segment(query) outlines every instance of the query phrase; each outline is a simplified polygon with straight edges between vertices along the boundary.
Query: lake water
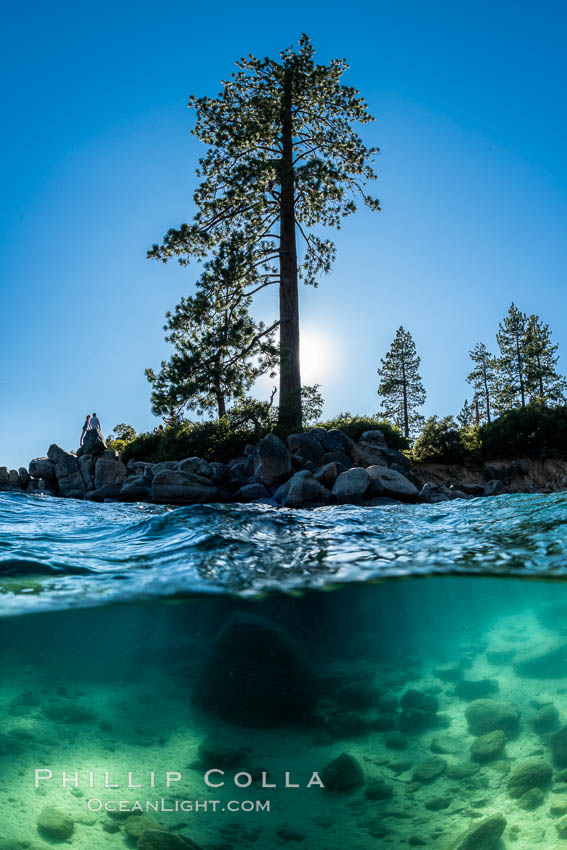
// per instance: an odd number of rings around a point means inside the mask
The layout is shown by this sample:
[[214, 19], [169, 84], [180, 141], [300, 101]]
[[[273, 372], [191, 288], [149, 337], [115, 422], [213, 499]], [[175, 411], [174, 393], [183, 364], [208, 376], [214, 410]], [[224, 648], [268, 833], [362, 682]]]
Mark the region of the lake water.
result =
[[0, 493], [0, 701], [0, 850], [62, 846], [92, 850], [132, 847], [149, 850], [303, 847], [317, 850], [420, 847], [468, 850], [566, 848], [567, 844], [567, 697], [566, 495], [520, 495], [428, 505], [294, 511], [252, 506], [198, 506], [176, 510], [146, 505], [95, 504]]

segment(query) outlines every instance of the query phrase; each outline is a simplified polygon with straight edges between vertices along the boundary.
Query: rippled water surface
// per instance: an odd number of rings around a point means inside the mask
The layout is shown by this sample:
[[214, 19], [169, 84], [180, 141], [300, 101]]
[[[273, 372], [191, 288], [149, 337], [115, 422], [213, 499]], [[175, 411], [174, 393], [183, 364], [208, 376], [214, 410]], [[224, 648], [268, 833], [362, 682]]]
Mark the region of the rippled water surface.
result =
[[0, 610], [5, 614], [162, 597], [224, 592], [246, 595], [276, 588], [287, 590], [384, 577], [446, 573], [566, 575], [567, 571], [566, 546], [567, 494], [541, 495], [509, 495], [488, 499], [460, 500], [434, 505], [393, 505], [381, 507], [335, 507], [306, 511], [250, 505], [210, 505], [172, 509], [164, 506], [86, 503], [47, 497], [0, 493]]

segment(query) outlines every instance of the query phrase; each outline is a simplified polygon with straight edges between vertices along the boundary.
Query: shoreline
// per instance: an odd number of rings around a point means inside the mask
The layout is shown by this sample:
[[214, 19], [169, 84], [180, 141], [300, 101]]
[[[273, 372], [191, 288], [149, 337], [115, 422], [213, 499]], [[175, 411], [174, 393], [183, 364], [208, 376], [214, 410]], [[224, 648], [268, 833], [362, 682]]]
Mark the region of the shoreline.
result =
[[130, 459], [125, 465], [115, 449], [109, 449], [101, 435], [94, 430], [87, 432], [84, 444], [75, 454], [52, 443], [46, 456], [31, 460], [28, 467], [15, 470], [0, 466], [0, 492], [33, 492], [88, 501], [139, 502], [179, 506], [216, 503], [263, 503], [275, 506], [299, 508], [338, 504], [374, 506], [401, 503], [432, 503], [513, 493], [549, 493], [567, 490], [567, 461], [547, 458], [522, 458], [463, 464], [433, 463], [412, 464], [404, 454], [388, 446], [380, 430], [365, 431], [357, 442], [338, 429], [314, 428], [307, 432], [290, 435], [286, 444], [273, 433], [253, 445], [246, 445], [243, 455], [224, 463], [195, 457], [155, 463]]

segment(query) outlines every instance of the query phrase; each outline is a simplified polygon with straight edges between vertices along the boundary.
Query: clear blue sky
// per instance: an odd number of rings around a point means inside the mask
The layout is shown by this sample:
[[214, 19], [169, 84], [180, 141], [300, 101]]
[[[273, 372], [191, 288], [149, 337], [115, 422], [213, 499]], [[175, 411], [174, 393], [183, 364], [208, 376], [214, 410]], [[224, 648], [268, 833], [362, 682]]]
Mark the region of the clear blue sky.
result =
[[[185, 108], [189, 93], [214, 94], [242, 54], [274, 55], [305, 31], [313, 38], [320, 61], [344, 55], [352, 65], [348, 80], [361, 90], [377, 120], [365, 130], [365, 138], [382, 149], [377, 163], [382, 213], [357, 213], [337, 236], [337, 265], [317, 290], [302, 289], [302, 323], [311, 337], [335, 348], [318, 376], [306, 363], [306, 377], [320, 380], [329, 416], [341, 410], [376, 412], [376, 366], [401, 322], [415, 335], [429, 398], [424, 413], [457, 413], [467, 393], [468, 349], [480, 338], [493, 347], [496, 325], [513, 298], [524, 311], [537, 312], [549, 322], [564, 351], [563, 368], [567, 368], [567, 318], [563, 293], [567, 255], [565, 235], [567, 176], [565, 102], [567, 14], [563, 3], [354, 2], [265, 3], [105, 2], [90, 4], [37, 1], [30, 4], [4, 4], [0, 40], [2, 92], [0, 266], [0, 463], [16, 467], [45, 452], [51, 441], [76, 448], [85, 412], [97, 410], [106, 434], [122, 420], [142, 430], [155, 426], [144, 369], [168, 355], [161, 328], [165, 311], [191, 290], [198, 271], [147, 261], [144, 253], [169, 227], [191, 218], [194, 167], [202, 146], [189, 134], [193, 115]], [[275, 310], [275, 298], [257, 305], [262, 318]]]

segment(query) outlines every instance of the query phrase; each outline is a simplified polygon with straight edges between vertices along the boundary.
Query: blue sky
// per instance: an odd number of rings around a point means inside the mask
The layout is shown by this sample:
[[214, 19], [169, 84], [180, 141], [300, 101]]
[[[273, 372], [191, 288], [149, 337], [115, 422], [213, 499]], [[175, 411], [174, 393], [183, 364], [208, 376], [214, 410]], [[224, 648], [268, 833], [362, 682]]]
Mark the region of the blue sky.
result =
[[[343, 410], [374, 413], [378, 408], [376, 367], [401, 322], [415, 335], [428, 397], [424, 413], [457, 413], [467, 393], [468, 349], [479, 339], [493, 347], [497, 324], [512, 300], [548, 321], [567, 361], [567, 324], [563, 293], [567, 246], [564, 236], [567, 190], [565, 99], [567, 14], [562, 3], [381, 3], [289, 2], [285, 8], [261, 3], [104, 2], [81, 4], [64, 2], [3, 5], [0, 41], [2, 96], [0, 247], [0, 464], [17, 466], [46, 451], [50, 441], [76, 449], [85, 412], [98, 411], [105, 434], [123, 420], [142, 430], [155, 427], [144, 370], [168, 355], [162, 329], [164, 313], [193, 288], [199, 269], [146, 261], [144, 252], [172, 226], [191, 218], [195, 163], [203, 148], [189, 133], [193, 119], [186, 105], [189, 93], [214, 94], [240, 54], [275, 55], [305, 31], [313, 38], [320, 62], [344, 55], [352, 65], [347, 81], [360, 88], [377, 120], [363, 130], [366, 141], [382, 148], [377, 164], [382, 213], [359, 212], [337, 235], [338, 257], [332, 274], [322, 279], [319, 288], [301, 291], [301, 317], [311, 361], [304, 364], [305, 378], [321, 382], [328, 416]], [[258, 318], [271, 318], [276, 308], [276, 293], [257, 303]]]

